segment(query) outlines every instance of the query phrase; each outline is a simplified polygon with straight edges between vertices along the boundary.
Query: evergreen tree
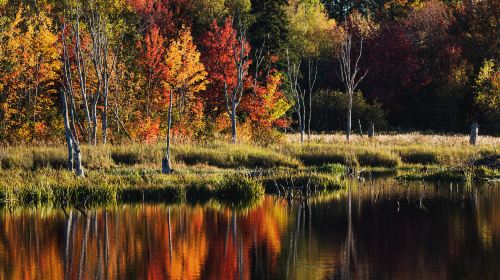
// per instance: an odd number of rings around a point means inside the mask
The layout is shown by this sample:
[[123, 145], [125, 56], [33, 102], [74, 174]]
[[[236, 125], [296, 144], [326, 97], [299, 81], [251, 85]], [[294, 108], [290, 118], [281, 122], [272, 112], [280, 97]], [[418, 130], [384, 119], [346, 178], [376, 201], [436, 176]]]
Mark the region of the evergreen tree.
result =
[[252, 48], [257, 50], [264, 46], [264, 52], [268, 60], [268, 68], [269, 66], [269, 62], [275, 58], [283, 60], [285, 56], [283, 55], [286, 48], [288, 36], [288, 22], [285, 11], [285, 7], [289, 4], [287, 0], [252, 0], [251, 14], [253, 15], [254, 21], [250, 28], [250, 35]]

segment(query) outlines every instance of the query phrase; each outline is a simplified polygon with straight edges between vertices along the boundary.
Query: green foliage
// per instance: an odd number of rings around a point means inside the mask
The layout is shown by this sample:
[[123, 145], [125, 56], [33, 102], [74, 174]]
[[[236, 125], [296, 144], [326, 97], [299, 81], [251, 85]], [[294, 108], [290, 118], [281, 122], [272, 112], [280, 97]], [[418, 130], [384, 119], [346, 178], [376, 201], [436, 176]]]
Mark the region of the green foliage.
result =
[[326, 164], [322, 165], [317, 168], [318, 172], [320, 172], [330, 174], [341, 175], [345, 175], [347, 170], [346, 166], [337, 163], [335, 164]]
[[[284, 59], [284, 49], [288, 42], [288, 20], [285, 12], [285, 8], [287, 4], [287, 0], [252, 0], [251, 14], [255, 20], [249, 29], [250, 35], [250, 41], [253, 48], [258, 48], [265, 47], [264, 53], [268, 53], [272, 56], [278, 56], [278, 59]], [[266, 57], [269, 63], [271, 63], [271, 57]]]
[[486, 117], [486, 121], [490, 123], [497, 134], [500, 130], [500, 72], [494, 60], [485, 60], [483, 65], [480, 70], [475, 85], [475, 89], [476, 93], [474, 102], [483, 112]]
[[291, 57], [318, 57], [322, 55], [326, 56], [333, 51], [333, 47], [337, 42], [334, 40], [337, 38], [332, 36], [337, 26], [334, 20], [329, 19], [322, 3], [318, 0], [293, 0], [288, 3], [285, 10], [289, 21], [289, 42]]

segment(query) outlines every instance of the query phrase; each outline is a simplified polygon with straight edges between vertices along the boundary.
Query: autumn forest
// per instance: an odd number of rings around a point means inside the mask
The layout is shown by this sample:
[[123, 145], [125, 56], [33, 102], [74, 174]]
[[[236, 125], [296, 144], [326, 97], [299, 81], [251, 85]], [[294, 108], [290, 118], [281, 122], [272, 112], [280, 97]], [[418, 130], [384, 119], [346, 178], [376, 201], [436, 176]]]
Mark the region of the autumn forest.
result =
[[345, 130], [345, 113], [348, 101], [339, 63], [345, 41], [349, 38], [352, 60], [358, 57], [359, 81], [351, 100], [354, 127], [372, 123], [380, 130], [431, 130], [439, 132], [466, 132], [471, 122], [479, 122], [484, 133], [498, 134], [500, 120], [498, 56], [498, 3], [494, 1], [334, 1], [304, 0], [197, 0], [7, 1], [0, 1], [0, 141], [9, 143], [64, 142], [65, 128], [71, 131], [75, 141], [92, 144], [130, 140], [151, 142], [164, 137], [170, 123], [172, 136], [184, 139], [208, 140], [218, 135], [260, 141], [269, 139], [277, 131], [301, 131], [325, 132]]

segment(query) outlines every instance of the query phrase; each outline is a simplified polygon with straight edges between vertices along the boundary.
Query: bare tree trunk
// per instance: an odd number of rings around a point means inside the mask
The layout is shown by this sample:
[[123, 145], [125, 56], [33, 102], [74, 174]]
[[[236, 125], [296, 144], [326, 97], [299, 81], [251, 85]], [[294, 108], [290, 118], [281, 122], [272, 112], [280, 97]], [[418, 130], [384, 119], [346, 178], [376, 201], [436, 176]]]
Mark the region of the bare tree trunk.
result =
[[361, 121], [358, 117], [358, 122], [359, 134], [362, 138], [363, 137], [363, 133]]
[[304, 142], [304, 127], [302, 110], [301, 109], [302, 105], [299, 94], [297, 94], [296, 97], [296, 109], [298, 117], [298, 123], [299, 127], [300, 139], [301, 144], [305, 143]]
[[[84, 176], [84, 171], [81, 160], [81, 154], [80, 145], [77, 132], [75, 126], [77, 116], [76, 107], [72, 82], [70, 57], [68, 51], [67, 41], [64, 35], [66, 27], [63, 22], [62, 29], [62, 33], [61, 38], [63, 50], [62, 61], [63, 59], [63, 93], [62, 95], [64, 123], [66, 135], [66, 139], [68, 146], [68, 167], [75, 168], [76, 175], [82, 177]], [[67, 103], [69, 99], [70, 104]], [[71, 155], [73, 159], [70, 159]]]
[[172, 112], [172, 90], [170, 90], [169, 97], [169, 104], [168, 117], [167, 134], [166, 141], [167, 143], [165, 156], [162, 161], [162, 173], [165, 174], [171, 174], [172, 170], [170, 164], [170, 152], [171, 132]]
[[232, 104], [231, 111], [231, 127], [232, 139], [232, 143], [236, 143], [237, 141], [237, 129], [236, 110], [236, 103], [233, 102]]
[[[102, 102], [104, 102], [103, 107], [104, 105], [102, 116], [102, 143], [105, 144], [106, 144], [107, 140], [107, 135], [108, 123], [107, 119], [108, 113], [108, 94], [106, 89], [103, 96], [104, 101]], [[105, 82], [106, 84], [108, 83], [106, 82]]]
[[313, 71], [311, 63], [311, 58], [309, 58], [308, 63], [308, 85], [309, 83], [308, 110], [309, 112], [307, 129], [308, 133], [308, 140], [312, 139], [311, 138], [311, 129], [312, 109], [312, 95], [316, 81], [317, 77], [317, 66], [318, 62], [316, 60], [315, 64], [314, 69]]
[[473, 123], [471, 126], [471, 129], [469, 143], [472, 145], [476, 145], [477, 141], [478, 133], [478, 125], [477, 123]]
[[[236, 68], [236, 84], [233, 89], [229, 89], [225, 80], [224, 83], [224, 95], [226, 102], [226, 108], [231, 121], [232, 139], [232, 143], [236, 143], [237, 139], [237, 127], [236, 110], [239, 105], [244, 93], [244, 81], [248, 74], [248, 70], [246, 65], [250, 58], [246, 54], [246, 30], [243, 26], [239, 26], [239, 31], [235, 31], [235, 35], [238, 43], [232, 46], [234, 64]], [[259, 60], [259, 56], [257, 56], [256, 64], [260, 64]], [[256, 83], [254, 83], [254, 93], [256, 88]]]
[[348, 142], [350, 139], [352, 124], [351, 118], [352, 112], [353, 95], [360, 82], [364, 79], [368, 71], [367, 71], [362, 75], [358, 77], [359, 71], [360, 70], [358, 65], [361, 58], [363, 47], [363, 41], [361, 38], [359, 53], [353, 64], [353, 59], [351, 58], [352, 40], [352, 35], [348, 33], [342, 43], [340, 50], [339, 60], [340, 72], [340, 78], [344, 85], [346, 89], [346, 93], [348, 94], [348, 108], [347, 117], [346, 138]]
[[86, 71], [85, 60], [84, 62], [82, 51], [80, 37], [79, 21], [77, 15], [77, 19], [74, 25], [73, 30], [75, 43], [74, 50], [76, 63], [76, 67], [78, 71], [78, 75], [80, 88], [85, 112], [85, 116], [87, 121], [86, 131], [87, 139], [87, 143], [91, 144], [91, 114], [89, 109], [87, 92]]
[[91, 108], [92, 120], [92, 138], [91, 140], [93, 145], [97, 145], [97, 106], [98, 98], [94, 98], [96, 99], [92, 100]]
[[70, 126], [69, 121], [68, 106], [66, 97], [64, 93], [63, 94], [62, 92], [61, 97], [63, 104], [63, 115], [64, 119], [65, 137], [67, 143], [68, 153], [68, 159], [67, 166], [68, 170], [72, 171], [73, 169], [74, 164], [73, 159], [73, 142], [72, 140]]
[[291, 62], [287, 49], [287, 71], [286, 76], [288, 80], [289, 92], [294, 100], [295, 104], [295, 108], [296, 114], [297, 112], [301, 144], [305, 143], [304, 142], [304, 137], [306, 121], [305, 101], [304, 100], [306, 94], [306, 90], [302, 90], [299, 83], [300, 69], [300, 63]]
[[352, 128], [352, 95], [353, 94], [349, 93], [349, 98], [347, 114], [347, 120], [346, 137], [347, 141], [350, 141], [350, 137]]

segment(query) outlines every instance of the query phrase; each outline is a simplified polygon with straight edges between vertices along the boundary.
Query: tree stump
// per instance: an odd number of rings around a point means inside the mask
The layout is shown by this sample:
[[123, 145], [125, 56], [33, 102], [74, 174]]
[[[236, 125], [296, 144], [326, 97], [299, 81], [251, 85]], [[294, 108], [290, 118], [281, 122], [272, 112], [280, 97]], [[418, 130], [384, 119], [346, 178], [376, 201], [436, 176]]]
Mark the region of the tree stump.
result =
[[361, 122], [359, 118], [358, 120], [359, 134], [362, 138], [363, 136], [363, 132]]
[[373, 138], [375, 135], [374, 123], [372, 122], [371, 121], [368, 131], [368, 136], [369, 138]]
[[477, 123], [473, 123], [471, 126], [470, 136], [469, 143], [472, 145], [476, 145], [477, 141], [478, 133], [478, 125]]

